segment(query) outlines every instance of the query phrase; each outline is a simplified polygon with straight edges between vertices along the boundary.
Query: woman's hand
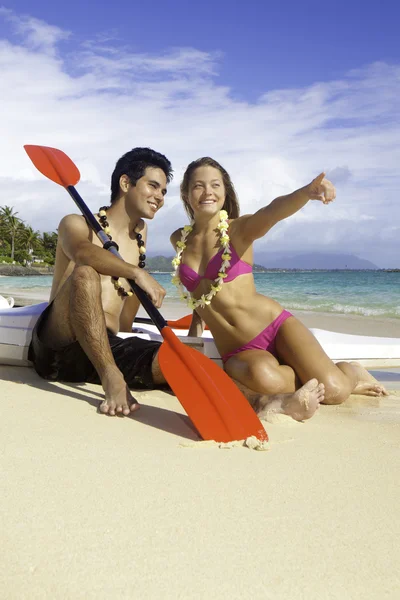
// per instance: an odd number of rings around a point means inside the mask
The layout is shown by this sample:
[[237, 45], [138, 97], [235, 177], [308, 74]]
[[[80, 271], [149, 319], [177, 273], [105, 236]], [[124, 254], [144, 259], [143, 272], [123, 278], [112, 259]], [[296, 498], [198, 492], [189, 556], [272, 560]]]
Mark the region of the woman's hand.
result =
[[334, 185], [329, 180], [325, 178], [325, 173], [323, 172], [316, 177], [313, 181], [304, 188], [310, 200], [317, 200], [321, 201], [325, 204], [328, 204], [333, 201], [336, 197], [336, 191]]

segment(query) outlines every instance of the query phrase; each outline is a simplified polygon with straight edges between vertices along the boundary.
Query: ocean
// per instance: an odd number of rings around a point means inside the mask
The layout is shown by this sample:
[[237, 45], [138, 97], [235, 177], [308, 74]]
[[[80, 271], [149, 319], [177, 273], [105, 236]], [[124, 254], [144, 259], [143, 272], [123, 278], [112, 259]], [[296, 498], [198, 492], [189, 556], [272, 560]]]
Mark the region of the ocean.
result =
[[[257, 291], [273, 298], [279, 302], [288, 310], [295, 310], [386, 318], [400, 318], [400, 272], [370, 271], [347, 271], [274, 271], [263, 273], [255, 273], [255, 280]], [[15, 277], [2, 276], [0, 280], [0, 295], [8, 295], [13, 290], [22, 292], [43, 293], [49, 292], [52, 280], [51, 276]], [[168, 301], [180, 302], [176, 288], [170, 282], [170, 275], [166, 273], [153, 273], [153, 275], [166, 290]]]

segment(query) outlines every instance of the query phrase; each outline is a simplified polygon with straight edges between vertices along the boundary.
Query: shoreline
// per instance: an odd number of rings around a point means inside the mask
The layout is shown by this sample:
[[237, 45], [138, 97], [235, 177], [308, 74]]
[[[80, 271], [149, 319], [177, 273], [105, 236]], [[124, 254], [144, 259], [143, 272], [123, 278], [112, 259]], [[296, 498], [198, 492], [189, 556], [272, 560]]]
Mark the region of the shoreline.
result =
[[[308, 311], [291, 310], [290, 312], [305, 325], [310, 328], [322, 329], [342, 333], [380, 337], [400, 338], [400, 319], [371, 317], [356, 315], [349, 315], [337, 313], [327, 313]], [[167, 302], [162, 305], [161, 311], [164, 316], [167, 314], [169, 319], [178, 319], [186, 315], [191, 311], [182, 303]], [[141, 305], [137, 315], [139, 317], [146, 317], [147, 314]]]
[[4, 263], [0, 265], [0, 277], [28, 277], [33, 276], [54, 275], [54, 268], [49, 266], [47, 267], [30, 267], [14, 264]]
[[[308, 311], [292, 310], [292, 314], [301, 321], [309, 328], [314, 328], [357, 335], [364, 335], [378, 337], [383, 337], [400, 338], [400, 319], [364, 316], [335, 313], [328, 313]], [[15, 306], [27, 306], [43, 302], [47, 302], [49, 297], [49, 291], [41, 291], [37, 289], [33, 291], [11, 289], [0, 294], [5, 297], [12, 296], [15, 301]], [[169, 319], [178, 319], [188, 314], [189, 310], [184, 304], [177, 301], [166, 300], [163, 305], [160, 312]], [[137, 317], [147, 317], [146, 311], [140, 306]]]

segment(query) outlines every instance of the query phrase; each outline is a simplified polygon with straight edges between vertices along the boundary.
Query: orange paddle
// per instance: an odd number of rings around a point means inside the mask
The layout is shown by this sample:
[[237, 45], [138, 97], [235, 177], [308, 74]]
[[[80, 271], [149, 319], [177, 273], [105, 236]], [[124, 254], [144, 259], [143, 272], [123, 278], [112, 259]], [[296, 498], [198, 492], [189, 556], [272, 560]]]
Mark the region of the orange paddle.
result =
[[[212, 439], [217, 441], [226, 442], [254, 436], [261, 440], [268, 440], [267, 434], [260, 421], [244, 396], [222, 369], [201, 353], [183, 344], [172, 330], [146, 294], [133, 280], [127, 280], [148, 314], [159, 330], [164, 340], [159, 352], [159, 362], [163, 375], [195, 426], [203, 439]], [[102, 242], [104, 247], [120, 258], [122, 258], [81, 197], [74, 187], [80, 178], [79, 170], [67, 155], [59, 150], [45, 146], [25, 145], [25, 150], [33, 163], [41, 173], [67, 190], [96, 234]]]
[[[177, 320], [168, 320], [167, 323], [169, 327], [176, 329], [189, 329], [192, 320], [192, 316], [193, 315], [189, 314]], [[205, 325], [204, 329], [209, 329], [207, 325]]]

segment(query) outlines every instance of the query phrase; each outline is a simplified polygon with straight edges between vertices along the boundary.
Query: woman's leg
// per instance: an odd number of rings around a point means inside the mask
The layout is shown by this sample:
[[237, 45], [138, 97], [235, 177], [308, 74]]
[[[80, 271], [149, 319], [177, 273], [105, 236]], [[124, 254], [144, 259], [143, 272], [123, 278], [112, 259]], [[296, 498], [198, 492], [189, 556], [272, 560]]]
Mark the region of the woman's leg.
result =
[[358, 374], [358, 382], [352, 392], [354, 394], [373, 396], [380, 396], [389, 395], [385, 388], [359, 363], [355, 361], [343, 362], [345, 361], [336, 363], [337, 367], [346, 374], [351, 370], [354, 373]]
[[229, 376], [233, 378], [238, 386], [248, 399], [250, 403], [261, 418], [265, 418], [269, 412], [286, 414], [299, 421], [310, 418], [324, 399], [324, 386], [314, 378], [301, 387], [292, 368], [284, 365], [280, 365], [276, 358], [267, 351], [259, 350], [247, 350], [236, 354], [227, 360], [225, 364], [225, 370]]
[[312, 378], [316, 378], [325, 385], [325, 404], [339, 404], [346, 400], [352, 392], [373, 396], [386, 394], [386, 392], [362, 366], [357, 363], [342, 362], [335, 364], [327, 355], [313, 334], [298, 320], [294, 317], [290, 317], [281, 325], [276, 338], [276, 348], [279, 359], [284, 363], [291, 366], [303, 383]]
[[269, 394], [294, 392], [301, 384], [292, 367], [280, 364], [276, 357], [267, 351], [255, 349], [253, 350], [245, 350], [230, 357], [224, 364], [225, 371], [232, 377], [256, 392], [263, 394]]

